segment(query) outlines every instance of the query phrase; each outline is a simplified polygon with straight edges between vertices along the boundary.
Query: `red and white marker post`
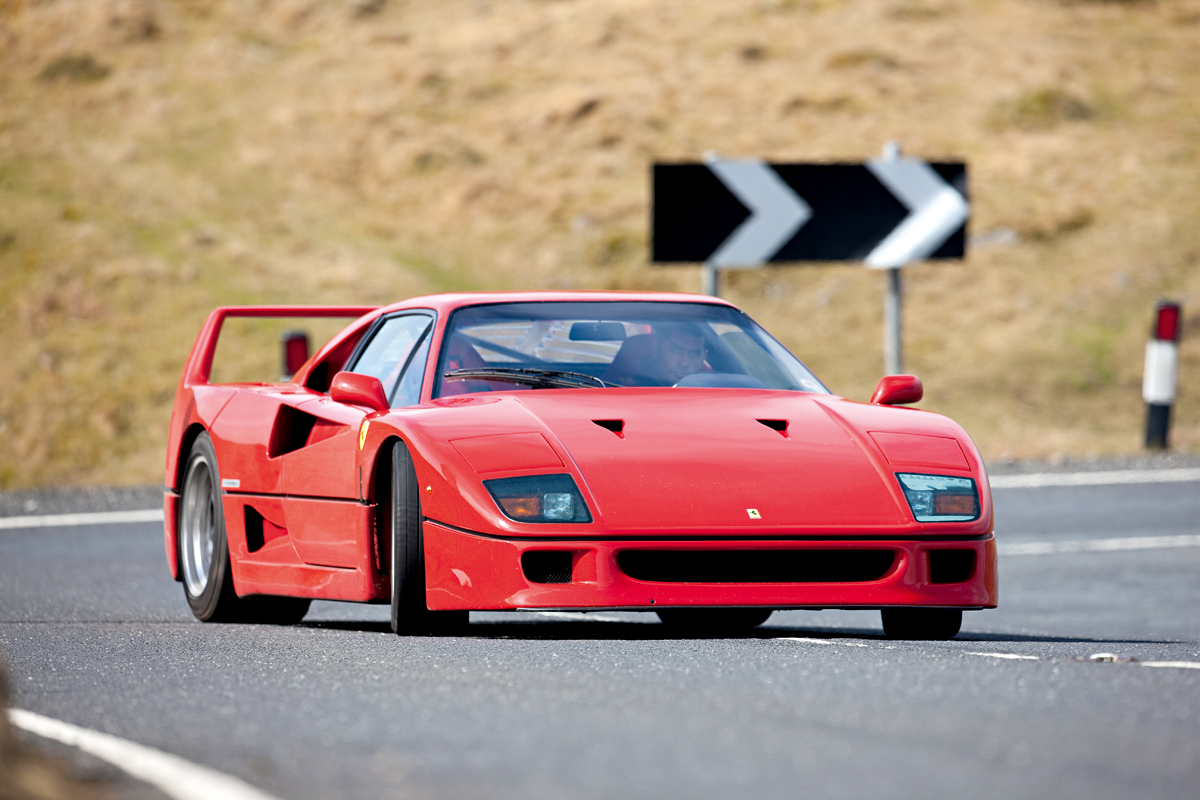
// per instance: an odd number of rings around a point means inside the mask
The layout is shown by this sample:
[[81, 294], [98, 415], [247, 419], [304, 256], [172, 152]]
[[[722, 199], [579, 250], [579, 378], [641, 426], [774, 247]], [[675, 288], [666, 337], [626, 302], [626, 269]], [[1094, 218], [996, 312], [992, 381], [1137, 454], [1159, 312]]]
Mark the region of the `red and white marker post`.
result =
[[295, 374], [307, 361], [309, 357], [309, 342], [307, 333], [303, 331], [285, 331], [281, 333], [282, 355], [282, 378], [286, 381], [290, 380]]
[[1147, 448], [1163, 449], [1167, 447], [1171, 408], [1175, 398], [1177, 381], [1178, 347], [1181, 317], [1181, 307], [1179, 303], [1161, 300], [1157, 304], [1156, 320], [1146, 350], [1143, 386], [1143, 398], [1147, 405], [1145, 444]]

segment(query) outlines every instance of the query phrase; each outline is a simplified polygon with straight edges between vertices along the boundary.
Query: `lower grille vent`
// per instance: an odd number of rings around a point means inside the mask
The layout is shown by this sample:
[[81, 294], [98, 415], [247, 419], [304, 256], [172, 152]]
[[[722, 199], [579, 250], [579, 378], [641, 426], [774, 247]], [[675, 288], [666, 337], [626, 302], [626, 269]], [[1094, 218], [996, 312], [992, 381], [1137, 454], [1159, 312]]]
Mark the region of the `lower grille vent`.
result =
[[568, 551], [528, 551], [522, 554], [521, 561], [522, 569], [526, 578], [531, 582], [545, 584], [568, 583], [572, 582], [572, 553]]
[[975, 567], [976, 557], [976, 551], [968, 549], [939, 549], [929, 551], [930, 569], [930, 582], [934, 584], [941, 584], [962, 583], [970, 579]]
[[879, 549], [817, 549], [807, 550], [792, 549], [788, 550], [625, 550], [618, 555], [619, 568], [629, 577], [644, 581], [672, 583], [807, 583], [862, 582], [878, 580], [888, 572], [895, 559], [894, 551]]

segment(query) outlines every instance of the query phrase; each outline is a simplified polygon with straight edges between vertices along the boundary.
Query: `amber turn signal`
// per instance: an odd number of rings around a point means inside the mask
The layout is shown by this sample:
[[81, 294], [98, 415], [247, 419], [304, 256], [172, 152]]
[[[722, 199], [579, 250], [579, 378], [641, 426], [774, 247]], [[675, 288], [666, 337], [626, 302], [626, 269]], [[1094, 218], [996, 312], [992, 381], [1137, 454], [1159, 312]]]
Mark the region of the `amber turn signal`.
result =
[[522, 497], [514, 497], [498, 498], [498, 501], [506, 515], [514, 519], [535, 518], [541, 516], [541, 504], [539, 496], [526, 496]]
[[939, 516], [946, 515], [957, 515], [974, 516], [976, 512], [976, 504], [974, 495], [958, 494], [938, 494], [933, 497], [934, 514]]

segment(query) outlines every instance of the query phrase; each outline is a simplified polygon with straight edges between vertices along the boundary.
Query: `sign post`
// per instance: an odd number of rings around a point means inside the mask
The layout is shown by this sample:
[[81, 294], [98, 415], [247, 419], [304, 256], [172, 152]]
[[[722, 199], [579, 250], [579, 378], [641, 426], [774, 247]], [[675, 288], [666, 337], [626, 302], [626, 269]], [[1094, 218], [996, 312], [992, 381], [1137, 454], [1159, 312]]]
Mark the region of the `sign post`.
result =
[[887, 289], [884, 306], [884, 351], [885, 373], [890, 375], [903, 374], [902, 331], [902, 296], [901, 269], [897, 267], [887, 269]]
[[706, 261], [702, 268], [702, 282], [701, 293], [715, 297], [719, 297], [719, 267], [711, 261]]
[[930, 163], [901, 156], [898, 144], [889, 141], [881, 158], [858, 164], [768, 164], [758, 159], [726, 160], [710, 153], [703, 163], [654, 164], [652, 179], [652, 260], [657, 263], [703, 262], [703, 292], [718, 295], [721, 270], [760, 267], [767, 263], [846, 260], [864, 262], [867, 267], [889, 270], [885, 309], [885, 367], [890, 374], [898, 374], [902, 363], [900, 266], [923, 259], [960, 259], [964, 257], [968, 211], [965, 163]]

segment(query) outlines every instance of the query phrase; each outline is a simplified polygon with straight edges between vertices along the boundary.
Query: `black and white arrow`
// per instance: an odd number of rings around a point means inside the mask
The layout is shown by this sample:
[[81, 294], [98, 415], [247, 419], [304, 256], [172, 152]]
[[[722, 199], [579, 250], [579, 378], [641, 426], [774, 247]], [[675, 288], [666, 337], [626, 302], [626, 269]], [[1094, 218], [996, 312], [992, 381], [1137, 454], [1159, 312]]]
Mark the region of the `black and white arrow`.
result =
[[914, 159], [894, 158], [868, 161], [865, 166], [884, 186], [908, 208], [910, 214], [864, 259], [869, 267], [892, 268], [929, 257], [957, 230], [965, 224], [968, 216], [968, 204], [962, 194], [947, 183], [925, 162]]
[[969, 213], [965, 164], [930, 164], [916, 159], [890, 158], [859, 164], [769, 164], [755, 160], [710, 160], [704, 164], [656, 164], [653, 171], [652, 252], [654, 262], [705, 262], [716, 268], [749, 267], [771, 262], [848, 260], [863, 261], [874, 267], [892, 267], [927, 258], [961, 258], [965, 251], [965, 226]]
[[751, 213], [706, 261], [721, 268], [761, 264], [770, 260], [812, 216], [812, 208], [784, 182], [774, 170], [764, 162], [755, 160], [727, 161], [708, 159], [707, 166], [725, 186]]

